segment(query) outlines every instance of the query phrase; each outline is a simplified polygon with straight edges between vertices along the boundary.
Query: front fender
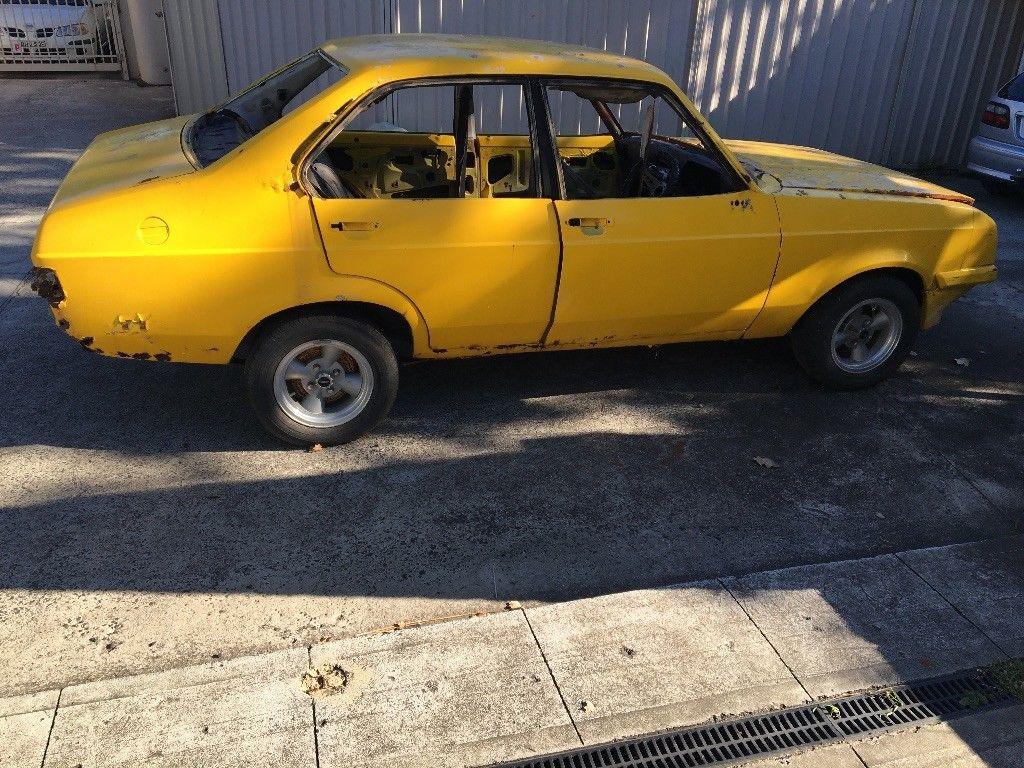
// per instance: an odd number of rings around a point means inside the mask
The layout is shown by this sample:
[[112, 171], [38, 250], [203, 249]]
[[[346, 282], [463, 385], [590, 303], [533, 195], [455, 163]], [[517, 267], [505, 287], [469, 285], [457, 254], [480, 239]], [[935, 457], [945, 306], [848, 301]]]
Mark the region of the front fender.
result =
[[994, 236], [986, 216], [966, 204], [913, 199], [895, 201], [877, 196], [821, 193], [806, 195], [778, 194], [782, 234], [782, 254], [765, 306], [745, 334], [746, 339], [786, 335], [813, 304], [837, 286], [861, 274], [884, 269], [908, 270], [919, 277], [925, 295], [937, 287], [936, 274], [960, 269], [968, 262], [991, 259], [994, 254]]

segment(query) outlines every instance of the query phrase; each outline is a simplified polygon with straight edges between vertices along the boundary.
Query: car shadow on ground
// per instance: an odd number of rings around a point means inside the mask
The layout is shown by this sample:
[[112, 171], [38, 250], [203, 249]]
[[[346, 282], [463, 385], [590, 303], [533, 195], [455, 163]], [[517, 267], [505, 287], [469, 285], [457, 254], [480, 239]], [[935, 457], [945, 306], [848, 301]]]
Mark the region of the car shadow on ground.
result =
[[[0, 353], [8, 371], [46, 370], [47, 381], [15, 387], [0, 395], [9, 418], [0, 436], [2, 446], [104, 451], [128, 472], [124, 490], [110, 492], [117, 478], [46, 477], [38, 492], [9, 500], [0, 528], [7, 558], [0, 587], [24, 589], [236, 590], [275, 593], [516, 596], [543, 600], [999, 535], [1020, 522], [1024, 462], [1002, 454], [1024, 431], [1022, 361], [987, 341], [991, 355], [976, 355], [972, 376], [927, 350], [953, 343], [942, 336], [922, 338], [923, 352], [892, 380], [864, 393], [825, 392], [799, 372], [783, 340], [512, 356], [405, 366], [394, 414], [374, 433], [348, 446], [312, 453], [284, 449], [262, 434], [248, 411], [238, 369], [104, 359], [79, 349], [50, 328]], [[986, 318], [963, 310], [956, 332], [984, 338]], [[638, 552], [649, 562], [639, 575], [633, 566]], [[65, 361], [50, 371], [43, 361], [55, 357]], [[2, 330], [16, 338], [28, 324]]]

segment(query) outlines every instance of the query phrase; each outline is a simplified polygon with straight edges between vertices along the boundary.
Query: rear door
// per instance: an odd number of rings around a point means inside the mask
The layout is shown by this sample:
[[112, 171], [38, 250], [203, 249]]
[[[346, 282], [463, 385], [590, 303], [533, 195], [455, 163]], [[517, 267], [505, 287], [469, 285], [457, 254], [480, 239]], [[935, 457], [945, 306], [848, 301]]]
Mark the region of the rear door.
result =
[[316, 161], [329, 164], [346, 188], [343, 197], [314, 192], [312, 203], [330, 265], [335, 272], [372, 278], [400, 290], [419, 308], [429, 329], [430, 347], [441, 350], [476, 349], [539, 344], [551, 317], [560, 252], [558, 227], [552, 200], [540, 196], [539, 171], [524, 90], [520, 84], [420, 85], [396, 91], [370, 108], [331, 140]]

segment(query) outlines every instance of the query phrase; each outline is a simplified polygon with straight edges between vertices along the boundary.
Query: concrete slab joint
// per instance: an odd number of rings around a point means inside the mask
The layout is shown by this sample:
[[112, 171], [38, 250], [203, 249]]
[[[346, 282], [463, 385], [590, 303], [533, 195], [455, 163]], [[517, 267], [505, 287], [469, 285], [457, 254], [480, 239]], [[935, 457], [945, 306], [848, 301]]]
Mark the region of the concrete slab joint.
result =
[[[1006, 658], [978, 627], [986, 625], [1006, 648], [1019, 641], [1018, 621], [990, 622], [987, 613], [1023, 603], [1024, 581], [1014, 575], [1022, 537], [788, 569], [717, 581], [704, 581], [495, 613], [187, 668], [119, 678], [0, 700], [0, 766], [123, 768], [130, 766], [278, 766], [444, 768], [490, 764], [699, 723], [723, 716], [803, 704], [814, 698], [938, 675]], [[983, 725], [957, 724], [857, 743], [852, 750], [826, 747], [791, 759], [795, 765], [815, 766], [814, 755], [838, 765], [964, 765], [983, 753], [1003, 766], [1006, 755], [1023, 754], [1024, 720], [1019, 707], [978, 716]], [[899, 744], [913, 744], [929, 759], [903, 764]]]

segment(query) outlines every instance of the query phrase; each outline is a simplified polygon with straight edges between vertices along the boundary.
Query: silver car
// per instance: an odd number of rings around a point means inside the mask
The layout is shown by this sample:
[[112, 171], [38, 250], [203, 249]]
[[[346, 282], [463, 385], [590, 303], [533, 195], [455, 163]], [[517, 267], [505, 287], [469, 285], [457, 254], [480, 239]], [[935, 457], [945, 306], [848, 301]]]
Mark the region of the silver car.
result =
[[979, 175], [988, 190], [999, 193], [1008, 193], [1024, 185], [1024, 73], [1021, 73], [1003, 87], [993, 96], [982, 114], [980, 126], [970, 144], [968, 154], [968, 169]]

